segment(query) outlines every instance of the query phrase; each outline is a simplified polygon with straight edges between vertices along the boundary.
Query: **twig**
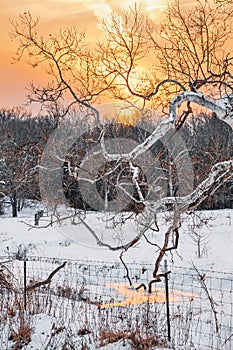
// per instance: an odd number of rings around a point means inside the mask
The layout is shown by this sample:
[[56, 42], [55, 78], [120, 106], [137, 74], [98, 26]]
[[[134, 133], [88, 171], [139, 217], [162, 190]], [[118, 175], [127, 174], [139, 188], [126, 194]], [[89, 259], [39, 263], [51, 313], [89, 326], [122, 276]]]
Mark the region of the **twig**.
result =
[[129, 270], [126, 264], [123, 259], [123, 255], [124, 251], [122, 251], [119, 258], [120, 258], [121, 261], [126, 271], [126, 278], [128, 279], [130, 286], [132, 286], [132, 282], [130, 277], [129, 274]]
[[216, 333], [219, 333], [219, 326], [217, 316], [217, 312], [215, 308], [215, 304], [216, 304], [210, 294], [207, 286], [205, 282], [205, 278], [203, 276], [198, 270], [194, 264], [192, 262], [192, 265], [194, 269], [198, 275], [198, 280], [200, 283], [202, 287], [205, 292], [210, 303], [211, 308], [214, 316], [215, 324]]

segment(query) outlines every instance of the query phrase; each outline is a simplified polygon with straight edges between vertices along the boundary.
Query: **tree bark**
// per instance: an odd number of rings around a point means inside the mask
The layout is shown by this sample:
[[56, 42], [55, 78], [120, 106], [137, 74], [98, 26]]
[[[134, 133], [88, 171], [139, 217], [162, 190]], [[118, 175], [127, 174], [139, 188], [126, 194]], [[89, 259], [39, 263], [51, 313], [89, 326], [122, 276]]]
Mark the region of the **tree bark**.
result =
[[3, 203], [0, 199], [0, 215], [4, 215], [4, 208]]
[[17, 217], [17, 196], [15, 192], [14, 192], [11, 200], [12, 210], [12, 217]]

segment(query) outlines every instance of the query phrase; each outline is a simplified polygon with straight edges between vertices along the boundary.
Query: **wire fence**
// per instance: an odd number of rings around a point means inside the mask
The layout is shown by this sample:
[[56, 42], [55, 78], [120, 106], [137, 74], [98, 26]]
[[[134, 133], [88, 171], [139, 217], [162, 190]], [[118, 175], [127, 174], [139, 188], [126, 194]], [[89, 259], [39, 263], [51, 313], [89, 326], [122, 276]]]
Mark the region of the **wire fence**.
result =
[[[0, 309], [1, 315], [0, 349], [10, 349], [11, 328], [6, 326], [15, 316], [15, 311], [20, 303], [16, 301], [16, 290], [28, 315], [44, 314], [53, 316], [59, 325], [61, 321], [67, 325], [72, 334], [78, 334], [76, 349], [81, 349], [85, 338], [87, 348], [91, 343], [95, 349], [107, 342], [115, 341], [130, 334], [139, 334], [141, 339], [152, 339], [151, 348], [156, 345], [165, 346], [171, 336], [170, 344], [174, 349], [221, 350], [233, 350], [233, 274], [227, 274], [181, 267], [172, 266], [169, 272], [168, 289], [169, 305], [167, 301], [164, 270], [161, 271], [161, 278], [157, 280], [152, 279], [153, 265], [128, 264], [128, 277], [125, 269], [121, 263], [110, 263], [94, 261], [83, 261], [67, 260], [65, 266], [59, 269], [64, 263], [63, 259], [41, 258], [28, 256], [26, 261], [15, 259], [15, 257], [1, 257], [0, 259], [8, 269], [8, 282], [18, 288], [8, 288], [2, 284]], [[59, 348], [51, 343], [46, 349]]]

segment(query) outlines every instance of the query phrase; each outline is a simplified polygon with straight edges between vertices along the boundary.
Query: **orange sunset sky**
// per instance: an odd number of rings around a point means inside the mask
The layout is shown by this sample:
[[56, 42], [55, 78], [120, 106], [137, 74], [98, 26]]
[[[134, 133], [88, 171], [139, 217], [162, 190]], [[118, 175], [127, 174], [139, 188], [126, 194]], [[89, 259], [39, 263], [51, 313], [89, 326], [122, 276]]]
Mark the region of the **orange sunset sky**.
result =
[[[45, 73], [28, 65], [25, 59], [16, 64], [12, 64], [12, 57], [17, 46], [17, 42], [11, 40], [9, 34], [11, 30], [10, 19], [16, 19], [18, 15], [26, 11], [30, 11], [32, 15], [40, 17], [39, 31], [44, 34], [58, 31], [59, 29], [75, 25], [81, 29], [86, 29], [88, 40], [93, 43], [100, 35], [99, 18], [105, 16], [113, 10], [125, 9], [135, 4], [135, 0], [45, 0], [0, 0], [0, 27], [1, 35], [0, 58], [0, 108], [5, 107], [10, 107], [22, 105], [26, 100], [25, 96], [27, 92], [25, 88], [30, 81], [41, 82], [46, 81]], [[158, 20], [161, 18], [161, 12], [166, 6], [167, 0], [143, 0], [141, 3], [148, 16]]]

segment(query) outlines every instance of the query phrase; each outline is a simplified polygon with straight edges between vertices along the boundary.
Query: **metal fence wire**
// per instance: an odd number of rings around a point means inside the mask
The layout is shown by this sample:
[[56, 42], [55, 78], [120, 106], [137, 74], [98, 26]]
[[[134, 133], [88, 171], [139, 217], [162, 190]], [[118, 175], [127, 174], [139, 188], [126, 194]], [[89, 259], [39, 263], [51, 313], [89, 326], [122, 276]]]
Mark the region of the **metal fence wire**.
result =
[[[203, 350], [207, 349], [220, 350], [233, 350], [233, 274], [227, 274], [193, 268], [171, 266], [168, 281], [169, 303], [169, 321], [167, 316], [165, 278], [153, 283], [151, 293], [148, 293], [148, 286], [151, 280], [153, 266], [134, 263], [128, 265], [128, 272], [132, 282], [131, 287], [125, 269], [121, 263], [114, 263], [94, 261], [84, 261], [66, 260], [66, 265], [53, 275], [49, 282], [41, 285], [30, 292], [28, 287], [47, 280], [50, 274], [65, 262], [61, 259], [57, 259], [28, 256], [26, 262], [26, 271], [24, 261], [15, 259], [15, 257], [0, 257], [1, 261], [12, 274], [10, 282], [17, 287], [17, 292], [26, 298], [24, 307], [31, 314], [43, 313], [53, 316], [64, 323], [75, 325], [77, 331], [80, 335], [82, 331], [91, 334], [97, 345], [101, 334], [109, 332], [113, 335], [130, 334], [137, 332], [144, 336], [153, 336], [161, 346], [168, 341], [168, 325], [171, 339], [170, 345], [175, 349], [192, 349]], [[12, 289], [1, 286], [1, 298], [0, 309], [1, 315], [0, 348], [7, 350], [9, 335], [4, 327], [17, 306], [15, 300], [15, 294]], [[137, 287], [142, 284], [144, 286], [137, 291]]]

